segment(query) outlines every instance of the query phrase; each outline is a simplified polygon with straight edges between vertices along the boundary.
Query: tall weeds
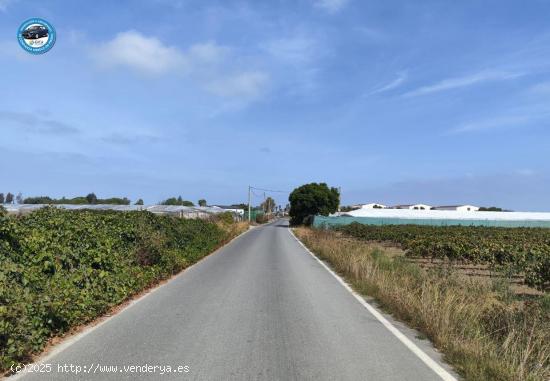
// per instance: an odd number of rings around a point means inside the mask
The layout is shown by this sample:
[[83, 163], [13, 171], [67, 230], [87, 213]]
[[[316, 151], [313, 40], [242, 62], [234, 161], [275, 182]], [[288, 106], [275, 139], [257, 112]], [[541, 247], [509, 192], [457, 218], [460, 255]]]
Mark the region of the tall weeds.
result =
[[425, 334], [444, 354], [446, 359], [468, 380], [550, 380], [550, 299], [547, 295], [536, 300], [520, 301], [511, 296], [506, 284], [492, 284], [486, 281], [468, 278], [445, 269], [426, 271], [402, 257], [387, 256], [382, 248], [373, 248], [367, 242], [342, 237], [332, 231], [298, 228], [295, 233], [309, 248], [345, 277], [355, 289], [376, 299], [382, 307]]

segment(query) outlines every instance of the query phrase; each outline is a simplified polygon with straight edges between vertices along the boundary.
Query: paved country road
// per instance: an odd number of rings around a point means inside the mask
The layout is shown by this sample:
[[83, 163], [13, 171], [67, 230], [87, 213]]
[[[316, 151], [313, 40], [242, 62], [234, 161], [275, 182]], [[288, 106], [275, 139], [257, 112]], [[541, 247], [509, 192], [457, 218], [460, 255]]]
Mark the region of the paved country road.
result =
[[[23, 380], [118, 380], [122, 379], [193, 380], [441, 380], [439, 376], [377, 319], [313, 257], [292, 236], [285, 220], [254, 229], [235, 240], [214, 255], [209, 256], [155, 291], [78, 339], [61, 351], [43, 360], [50, 368], [43, 367], [42, 373], [25, 373]], [[394, 323], [431, 358], [439, 362], [438, 355], [427, 342], [415, 339], [414, 332]]]

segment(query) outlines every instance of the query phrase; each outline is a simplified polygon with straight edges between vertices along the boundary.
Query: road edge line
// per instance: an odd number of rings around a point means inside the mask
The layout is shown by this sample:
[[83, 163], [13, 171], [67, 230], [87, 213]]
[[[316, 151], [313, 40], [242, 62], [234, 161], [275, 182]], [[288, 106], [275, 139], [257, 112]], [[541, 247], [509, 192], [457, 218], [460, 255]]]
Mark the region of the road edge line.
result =
[[163, 281], [159, 284], [145, 291], [143, 295], [131, 300], [113, 315], [109, 316], [99, 316], [80, 331], [61, 339], [59, 343], [52, 346], [52, 348], [41, 356], [39, 355], [37, 359], [27, 364], [22, 371], [11, 375], [4, 375], [0, 374], [0, 380], [13, 381], [18, 380], [26, 375], [30, 366], [34, 364], [42, 364], [59, 354], [89, 334], [132, 307], [152, 294], [173, 281], [180, 276], [183, 276], [186, 271], [197, 265], [207, 258], [217, 254], [236, 240], [251, 231], [255, 230], [256, 226], [250, 227], [247, 230], [236, 236], [226, 243], [190, 266], [183, 269], [178, 273]]
[[337, 274], [324, 262], [320, 259], [299, 240], [294, 233], [291, 228], [287, 229], [297, 242], [319, 263], [365, 308], [395, 336], [400, 341], [423, 362], [433, 371], [445, 381], [459, 381], [421, 349], [407, 337], [397, 328], [388, 321], [376, 308], [371, 305], [358, 293], [341, 277]]

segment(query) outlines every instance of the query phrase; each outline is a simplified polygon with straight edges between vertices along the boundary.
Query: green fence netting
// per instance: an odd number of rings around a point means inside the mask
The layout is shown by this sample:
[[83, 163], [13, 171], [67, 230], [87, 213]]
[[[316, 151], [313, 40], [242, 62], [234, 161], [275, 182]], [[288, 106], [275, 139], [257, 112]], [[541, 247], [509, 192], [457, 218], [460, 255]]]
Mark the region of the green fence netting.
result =
[[362, 217], [355, 217], [343, 216], [335, 217], [315, 216], [313, 224], [314, 227], [326, 227], [344, 225], [350, 224], [356, 222], [363, 224], [378, 225], [408, 225], [451, 226], [451, 225], [474, 226], [501, 227], [543, 227], [550, 228], [550, 221], [546, 220], [492, 220], [470, 219], [423, 219], [401, 218]]
[[[251, 220], [254, 221], [255, 221], [257, 216], [260, 215], [264, 215], [264, 211], [260, 210], [251, 210]], [[244, 220], [248, 220], [248, 210], [245, 210], [244, 216]]]

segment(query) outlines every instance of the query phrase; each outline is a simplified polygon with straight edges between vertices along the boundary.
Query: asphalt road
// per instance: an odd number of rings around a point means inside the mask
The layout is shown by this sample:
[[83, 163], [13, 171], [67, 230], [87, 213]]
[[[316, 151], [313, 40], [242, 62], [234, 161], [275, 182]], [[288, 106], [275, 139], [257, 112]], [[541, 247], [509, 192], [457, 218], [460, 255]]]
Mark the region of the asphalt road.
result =
[[[285, 220], [255, 229], [240, 237], [215, 254], [211, 255], [139, 301], [108, 320], [54, 355], [45, 358], [42, 372], [27, 373], [21, 378], [28, 380], [113, 380], [127, 379], [182, 380], [437, 380], [442, 379], [366, 309], [314, 258], [296, 241], [287, 228]], [[427, 342], [416, 341], [433, 358], [439, 361]], [[175, 372], [165, 373], [168, 365]], [[404, 332], [414, 340], [414, 333]]]

